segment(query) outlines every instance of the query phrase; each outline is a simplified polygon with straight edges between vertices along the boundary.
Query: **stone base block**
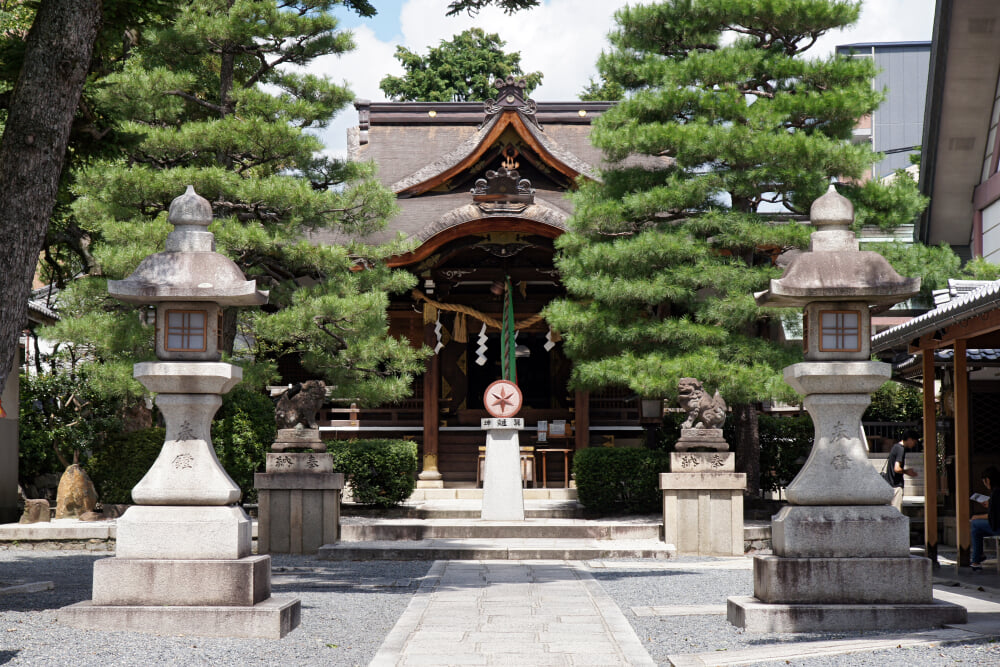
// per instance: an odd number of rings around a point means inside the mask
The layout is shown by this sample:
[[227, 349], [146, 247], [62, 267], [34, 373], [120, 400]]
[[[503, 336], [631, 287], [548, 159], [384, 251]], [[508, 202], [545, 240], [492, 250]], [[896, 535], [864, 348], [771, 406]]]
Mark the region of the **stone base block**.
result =
[[754, 556], [754, 596], [764, 603], [849, 604], [927, 604], [932, 602], [932, 565], [930, 559], [919, 557], [893, 558], [789, 558], [767, 555]]
[[663, 492], [664, 542], [675, 545], [678, 554], [729, 556], [744, 555], [743, 505], [743, 490], [746, 485], [745, 473], [661, 473], [660, 486]]
[[418, 479], [416, 482], [416, 488], [421, 489], [426, 489], [430, 488], [435, 489], [444, 489], [444, 481], [440, 479], [434, 480]]
[[297, 428], [299, 429], [279, 429], [277, 433], [275, 441], [272, 445], [271, 452], [282, 452], [287, 449], [305, 448], [310, 449], [316, 452], [326, 452], [326, 445], [322, 440], [318, 429]]
[[670, 452], [670, 470], [675, 473], [686, 472], [735, 472], [735, 454], [731, 452]]
[[909, 556], [909, 519], [888, 505], [849, 506], [785, 506], [772, 519], [772, 542], [774, 555], [804, 558], [863, 558], [882, 557], [905, 558]]
[[718, 451], [727, 451], [730, 447], [724, 438], [722, 429], [707, 428], [703, 429], [691, 429], [681, 429], [681, 437], [675, 444], [675, 450], [679, 452], [686, 451], [695, 448], [703, 448]]
[[959, 605], [938, 601], [927, 604], [771, 604], [762, 602], [754, 596], [729, 597], [727, 607], [727, 619], [733, 625], [751, 632], [769, 633], [908, 630], [941, 627], [945, 625], [966, 623], [968, 619], [967, 609]]
[[61, 608], [56, 615], [60, 622], [78, 629], [127, 631], [166, 635], [178, 635], [280, 639], [299, 626], [301, 614], [300, 600], [288, 597], [272, 597], [250, 607], [216, 606], [120, 606], [98, 605], [89, 600]]
[[252, 556], [237, 560], [157, 560], [110, 558], [94, 562], [93, 591], [93, 604], [115, 606], [252, 606], [270, 597], [270, 556]]
[[237, 560], [251, 555], [251, 521], [242, 508], [235, 506], [200, 507], [194, 506], [136, 506], [128, 509], [117, 523], [116, 554], [117, 558], [188, 560]]
[[257, 473], [255, 477], [255, 485], [258, 490], [258, 553], [280, 553], [315, 554], [322, 545], [336, 543], [339, 539], [341, 491], [343, 487], [343, 473]]
[[319, 452], [288, 452], [282, 453], [270, 452], [266, 454], [265, 472], [270, 473], [333, 473], [333, 459], [332, 454]]

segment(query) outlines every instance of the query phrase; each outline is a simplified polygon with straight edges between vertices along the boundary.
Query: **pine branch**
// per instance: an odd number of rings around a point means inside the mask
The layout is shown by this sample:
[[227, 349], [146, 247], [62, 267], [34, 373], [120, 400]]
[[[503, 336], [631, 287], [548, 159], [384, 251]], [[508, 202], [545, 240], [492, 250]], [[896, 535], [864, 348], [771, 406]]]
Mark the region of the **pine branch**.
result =
[[197, 104], [222, 115], [225, 111], [223, 106], [211, 103], [195, 96], [180, 90], [174, 90], [170, 91], [165, 91], [164, 94], [177, 96]]

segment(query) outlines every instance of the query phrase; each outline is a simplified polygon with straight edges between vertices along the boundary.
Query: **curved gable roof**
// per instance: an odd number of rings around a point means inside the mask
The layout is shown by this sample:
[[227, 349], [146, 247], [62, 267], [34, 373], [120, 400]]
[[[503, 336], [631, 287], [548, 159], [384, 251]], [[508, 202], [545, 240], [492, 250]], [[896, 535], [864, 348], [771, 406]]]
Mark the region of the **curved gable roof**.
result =
[[392, 184], [389, 188], [400, 197], [410, 197], [424, 193], [452, 177], [472, 167], [500, 137], [506, 129], [511, 128], [551, 167], [573, 180], [581, 174], [595, 181], [599, 178], [595, 170], [588, 164], [560, 145], [531, 122], [526, 122], [518, 110], [506, 110], [489, 120], [471, 136], [447, 153], [413, 173]]

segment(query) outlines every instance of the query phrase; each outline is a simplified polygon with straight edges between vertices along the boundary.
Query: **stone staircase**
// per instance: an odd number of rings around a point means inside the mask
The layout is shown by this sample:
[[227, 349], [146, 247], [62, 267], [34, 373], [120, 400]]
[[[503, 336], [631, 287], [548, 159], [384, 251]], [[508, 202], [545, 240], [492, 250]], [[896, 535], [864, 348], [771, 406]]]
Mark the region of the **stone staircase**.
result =
[[525, 491], [525, 521], [483, 521], [479, 519], [482, 491], [477, 489], [427, 490], [428, 491], [463, 491], [464, 498], [413, 500], [392, 512], [365, 512], [346, 503], [342, 512], [340, 543], [322, 546], [317, 558], [328, 560], [429, 560], [446, 559], [469, 560], [490, 559], [507, 560], [561, 559], [578, 560], [613, 558], [671, 558], [677, 549], [662, 541], [662, 519], [657, 515], [594, 519], [584, 519], [584, 509], [573, 499], [567, 499], [566, 489], [552, 489], [563, 492], [563, 498], [530, 499]]

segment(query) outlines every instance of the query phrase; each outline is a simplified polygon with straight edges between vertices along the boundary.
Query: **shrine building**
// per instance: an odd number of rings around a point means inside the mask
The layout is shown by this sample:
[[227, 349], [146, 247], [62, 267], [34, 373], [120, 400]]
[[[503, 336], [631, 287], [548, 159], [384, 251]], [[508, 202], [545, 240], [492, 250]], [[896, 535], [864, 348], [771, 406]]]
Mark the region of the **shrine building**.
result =
[[[479, 420], [488, 416], [483, 404], [485, 387], [501, 377], [500, 338], [505, 285], [510, 282], [515, 321], [517, 382], [524, 397], [522, 446], [548, 450], [529, 456], [525, 482], [539, 487], [568, 485], [572, 451], [593, 445], [632, 446], [642, 443], [641, 401], [626, 390], [592, 393], [567, 389], [572, 364], [564, 355], [560, 338], [540, 315], [545, 305], [566, 293], [553, 263], [555, 239], [565, 232], [573, 208], [568, 196], [580, 178], [596, 180], [602, 153], [588, 142], [592, 121], [611, 106], [612, 102], [536, 102], [526, 97], [523, 80], [497, 81], [498, 96], [483, 103], [355, 102], [360, 124], [348, 131], [349, 158], [376, 163], [380, 181], [395, 193], [400, 210], [385, 230], [365, 239], [373, 243], [391, 240], [401, 233], [416, 245], [411, 252], [391, 258], [389, 265], [411, 271], [419, 281], [412, 293], [395, 296], [390, 307], [390, 332], [435, 350], [422, 377], [416, 380], [412, 399], [395, 405], [362, 408], [353, 423], [334, 410], [319, 424], [326, 438], [407, 438], [419, 443], [422, 462], [419, 486], [464, 485], [478, 481], [480, 449], [485, 443]], [[313, 242], [337, 242], [316, 233]], [[649, 416], [659, 422], [662, 403]]]

